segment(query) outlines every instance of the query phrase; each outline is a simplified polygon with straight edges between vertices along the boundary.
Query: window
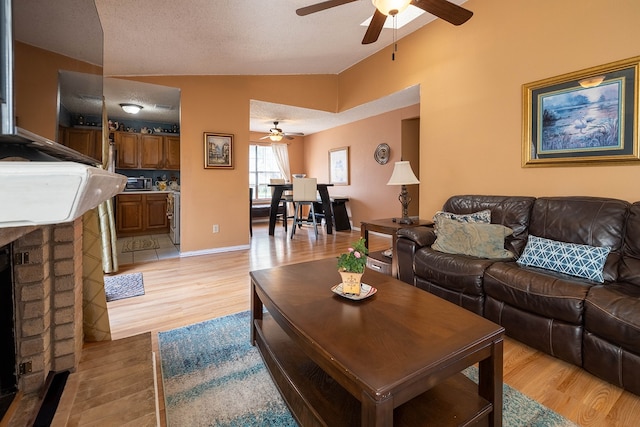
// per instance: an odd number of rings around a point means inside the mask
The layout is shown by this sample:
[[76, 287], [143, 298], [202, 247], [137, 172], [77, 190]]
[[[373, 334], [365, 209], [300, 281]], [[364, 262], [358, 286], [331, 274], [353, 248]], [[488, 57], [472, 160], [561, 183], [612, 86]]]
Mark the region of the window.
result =
[[277, 165], [276, 159], [273, 153], [271, 146], [267, 145], [250, 145], [249, 150], [249, 185], [253, 190], [254, 199], [271, 199], [271, 190], [268, 186], [271, 178], [281, 178], [281, 174]]

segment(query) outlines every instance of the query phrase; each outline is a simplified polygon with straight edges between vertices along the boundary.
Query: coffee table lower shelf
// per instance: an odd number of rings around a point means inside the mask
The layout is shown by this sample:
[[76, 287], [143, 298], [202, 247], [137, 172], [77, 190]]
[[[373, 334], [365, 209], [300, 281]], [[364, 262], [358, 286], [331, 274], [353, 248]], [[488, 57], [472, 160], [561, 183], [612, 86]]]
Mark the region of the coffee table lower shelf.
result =
[[[352, 426], [361, 424], [360, 402], [343, 388], [311, 360], [303, 352], [289, 337], [269, 315], [265, 313], [264, 319], [255, 321], [256, 333], [256, 344], [269, 371], [280, 392], [300, 426]], [[492, 405], [478, 395], [478, 385], [462, 374], [456, 374], [414, 399], [394, 409], [394, 426], [453, 426], [488, 425], [487, 415], [492, 411]]]

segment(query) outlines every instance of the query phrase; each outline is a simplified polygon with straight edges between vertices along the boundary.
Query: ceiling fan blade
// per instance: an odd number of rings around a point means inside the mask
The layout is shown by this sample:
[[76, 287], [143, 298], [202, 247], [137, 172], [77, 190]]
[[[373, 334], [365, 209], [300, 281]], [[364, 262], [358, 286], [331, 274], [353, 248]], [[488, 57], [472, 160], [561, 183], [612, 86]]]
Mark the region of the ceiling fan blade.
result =
[[288, 139], [286, 140], [291, 140], [295, 139], [291, 136], [285, 134], [284, 136], [283, 134], [283, 138]]
[[387, 17], [377, 9], [376, 9], [362, 41], [362, 44], [367, 44], [374, 43], [378, 38], [381, 32]]
[[258, 138], [261, 140], [266, 139], [270, 137], [270, 135], [265, 135], [264, 137]]
[[411, 4], [424, 10], [429, 13], [454, 25], [460, 25], [464, 23], [473, 16], [473, 12], [470, 11], [448, 1], [444, 0], [413, 0]]
[[338, 6], [352, 2], [356, 1], [358, 0], [329, 0], [320, 3], [297, 9], [295, 13], [299, 16], [304, 16]]
[[296, 132], [285, 132], [284, 135], [289, 136], [304, 136], [304, 133]]

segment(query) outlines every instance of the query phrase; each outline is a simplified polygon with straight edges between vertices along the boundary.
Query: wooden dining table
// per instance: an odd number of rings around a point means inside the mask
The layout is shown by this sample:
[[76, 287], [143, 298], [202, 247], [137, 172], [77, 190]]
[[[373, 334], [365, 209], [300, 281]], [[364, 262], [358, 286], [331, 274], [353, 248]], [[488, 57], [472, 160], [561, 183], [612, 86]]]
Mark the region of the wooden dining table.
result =
[[[269, 235], [274, 235], [278, 207], [284, 191], [293, 189], [293, 183], [287, 183], [283, 184], [267, 184], [273, 188], [269, 218]], [[325, 225], [327, 234], [332, 234], [333, 230], [333, 216], [330, 196], [327, 189], [335, 184], [328, 184], [318, 183], [317, 186], [321, 199], [325, 217]]]

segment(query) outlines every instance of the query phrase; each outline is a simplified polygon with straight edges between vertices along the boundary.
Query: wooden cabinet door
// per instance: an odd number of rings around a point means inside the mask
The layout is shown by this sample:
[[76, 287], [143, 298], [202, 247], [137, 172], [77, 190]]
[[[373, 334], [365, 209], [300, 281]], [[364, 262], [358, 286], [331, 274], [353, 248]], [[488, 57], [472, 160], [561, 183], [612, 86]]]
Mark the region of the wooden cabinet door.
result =
[[141, 137], [141, 152], [140, 167], [143, 169], [164, 169], [164, 155], [163, 136], [144, 134]]
[[134, 133], [124, 132], [116, 132], [115, 137], [117, 153], [117, 157], [116, 168], [122, 168], [137, 169], [141, 167], [139, 162], [140, 158], [139, 135]]
[[167, 215], [167, 194], [165, 193], [160, 194], [146, 195], [146, 210], [144, 218], [144, 229], [147, 230], [157, 232], [168, 232], [169, 223]]
[[116, 222], [118, 235], [133, 234], [143, 232], [144, 228], [143, 219], [143, 202], [144, 196], [136, 194], [134, 195], [118, 195], [117, 198], [116, 209], [117, 215]]
[[164, 138], [165, 154], [165, 169], [174, 170], [180, 170], [180, 137], [176, 136], [167, 136]]
[[66, 130], [64, 139], [65, 145], [83, 154], [98, 160], [102, 161], [101, 138], [101, 131], [90, 129], [77, 129], [71, 128]]

